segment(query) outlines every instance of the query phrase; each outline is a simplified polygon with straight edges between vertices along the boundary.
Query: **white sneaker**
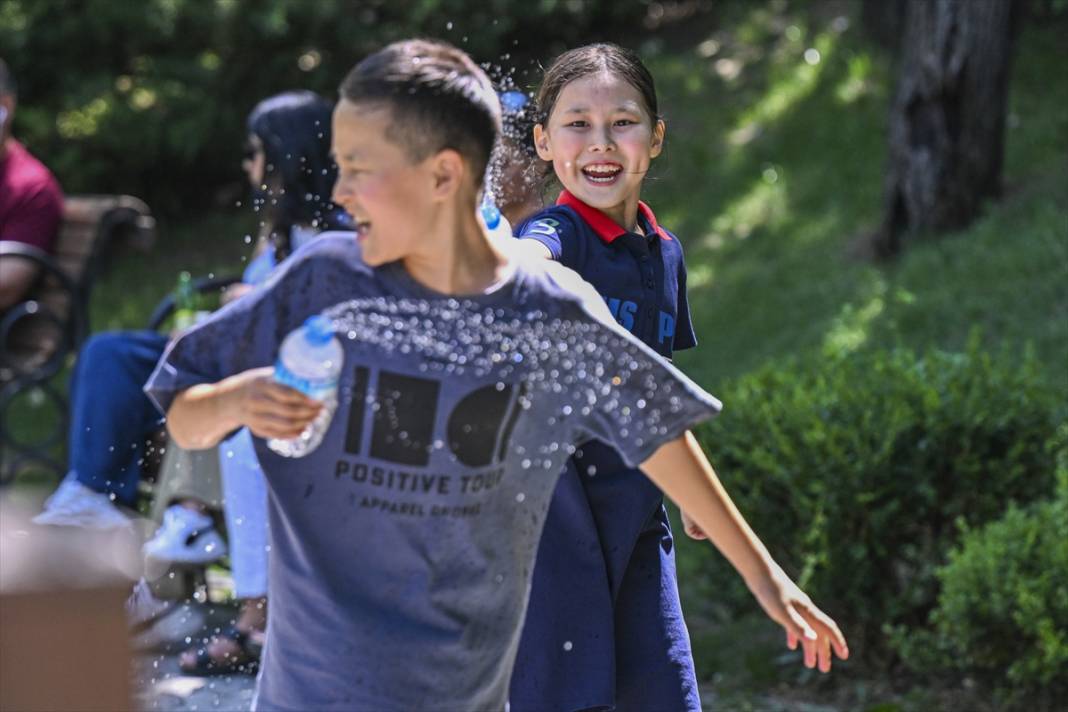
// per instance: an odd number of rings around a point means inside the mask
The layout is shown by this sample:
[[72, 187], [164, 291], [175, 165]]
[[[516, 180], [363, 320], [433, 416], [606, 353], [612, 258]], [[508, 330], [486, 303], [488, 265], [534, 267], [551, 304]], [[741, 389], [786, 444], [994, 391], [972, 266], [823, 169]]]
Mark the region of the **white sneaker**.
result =
[[93, 490], [81, 483], [70, 473], [46, 502], [42, 512], [33, 518], [34, 524], [65, 526], [76, 526], [104, 530], [131, 527], [131, 520], [116, 507], [108, 495]]
[[203, 564], [213, 562], [226, 554], [226, 544], [216, 529], [210, 516], [176, 503], [165, 510], [162, 525], [151, 540], [144, 545], [145, 556], [158, 560], [180, 563]]
[[146, 628], [168, 611], [175, 606], [175, 602], [161, 599], [156, 597], [147, 581], [142, 577], [134, 587], [126, 602], [125, 606], [128, 622], [132, 629], [139, 630]]

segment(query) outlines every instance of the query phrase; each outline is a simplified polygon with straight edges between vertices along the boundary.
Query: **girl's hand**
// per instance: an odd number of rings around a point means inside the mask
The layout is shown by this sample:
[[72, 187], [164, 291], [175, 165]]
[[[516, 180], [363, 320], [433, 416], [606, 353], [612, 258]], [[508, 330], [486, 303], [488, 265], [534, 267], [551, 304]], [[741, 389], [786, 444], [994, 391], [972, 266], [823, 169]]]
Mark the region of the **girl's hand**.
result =
[[298, 437], [319, 413], [322, 403], [274, 380], [272, 366], [246, 371], [234, 377], [234, 403], [236, 419], [255, 435], [264, 438], [290, 439]]
[[683, 524], [685, 533], [691, 538], [697, 540], [705, 540], [709, 538], [700, 527], [686, 512], [680, 508], [680, 512], [681, 520]]
[[787, 646], [794, 651], [800, 641], [804, 650], [804, 665], [809, 668], [818, 667], [824, 673], [831, 671], [832, 651], [842, 660], [848, 659], [849, 650], [845, 639], [835, 622], [815, 605], [810, 599], [776, 564], [768, 575], [755, 583], [747, 582], [753, 594], [769, 616], [787, 630]]

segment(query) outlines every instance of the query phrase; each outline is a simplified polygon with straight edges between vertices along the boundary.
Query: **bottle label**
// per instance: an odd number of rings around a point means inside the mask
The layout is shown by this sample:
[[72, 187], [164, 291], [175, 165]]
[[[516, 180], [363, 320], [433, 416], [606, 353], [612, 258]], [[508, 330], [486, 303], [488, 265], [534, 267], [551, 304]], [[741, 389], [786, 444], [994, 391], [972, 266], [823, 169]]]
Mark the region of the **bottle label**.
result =
[[274, 379], [280, 383], [295, 389], [316, 400], [324, 400], [336, 390], [338, 383], [337, 378], [329, 378], [311, 379], [298, 376], [286, 367], [282, 360], [278, 359], [275, 365]]

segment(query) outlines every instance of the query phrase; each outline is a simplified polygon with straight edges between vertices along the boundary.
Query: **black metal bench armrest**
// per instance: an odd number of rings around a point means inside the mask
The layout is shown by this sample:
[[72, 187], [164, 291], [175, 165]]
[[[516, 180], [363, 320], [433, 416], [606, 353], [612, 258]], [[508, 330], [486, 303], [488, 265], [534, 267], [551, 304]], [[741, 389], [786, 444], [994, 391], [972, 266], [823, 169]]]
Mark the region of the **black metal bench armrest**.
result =
[[58, 279], [64, 289], [73, 293], [77, 290], [74, 282], [69, 275], [60, 268], [55, 260], [50, 254], [39, 248], [19, 241], [0, 240], [0, 257], [19, 257], [33, 262]]
[[[0, 241], [0, 258], [16, 257], [27, 260], [41, 268], [42, 272], [25, 299], [6, 310], [0, 320], [0, 365], [8, 365], [11, 333], [16, 323], [26, 317], [37, 315], [51, 319], [62, 334], [63, 341], [52, 356], [34, 373], [37, 378], [47, 377], [59, 369], [63, 358], [69, 350], [78, 348], [84, 339], [88, 328], [88, 313], [81, 289], [69, 275], [62, 269], [51, 255], [37, 247], [16, 241]], [[46, 276], [54, 278], [59, 289], [66, 293], [68, 304], [66, 315], [54, 314], [36, 298], [36, 288]]]

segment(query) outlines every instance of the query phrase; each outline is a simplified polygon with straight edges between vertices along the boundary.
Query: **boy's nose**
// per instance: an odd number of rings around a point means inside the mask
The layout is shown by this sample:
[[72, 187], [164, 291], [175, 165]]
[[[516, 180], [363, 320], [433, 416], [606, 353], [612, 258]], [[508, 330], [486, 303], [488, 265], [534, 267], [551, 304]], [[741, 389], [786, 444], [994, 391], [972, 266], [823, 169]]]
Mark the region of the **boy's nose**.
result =
[[339, 177], [335, 181], [331, 195], [331, 201], [338, 205], [342, 205], [350, 194], [350, 192], [346, 187], [343, 180]]

